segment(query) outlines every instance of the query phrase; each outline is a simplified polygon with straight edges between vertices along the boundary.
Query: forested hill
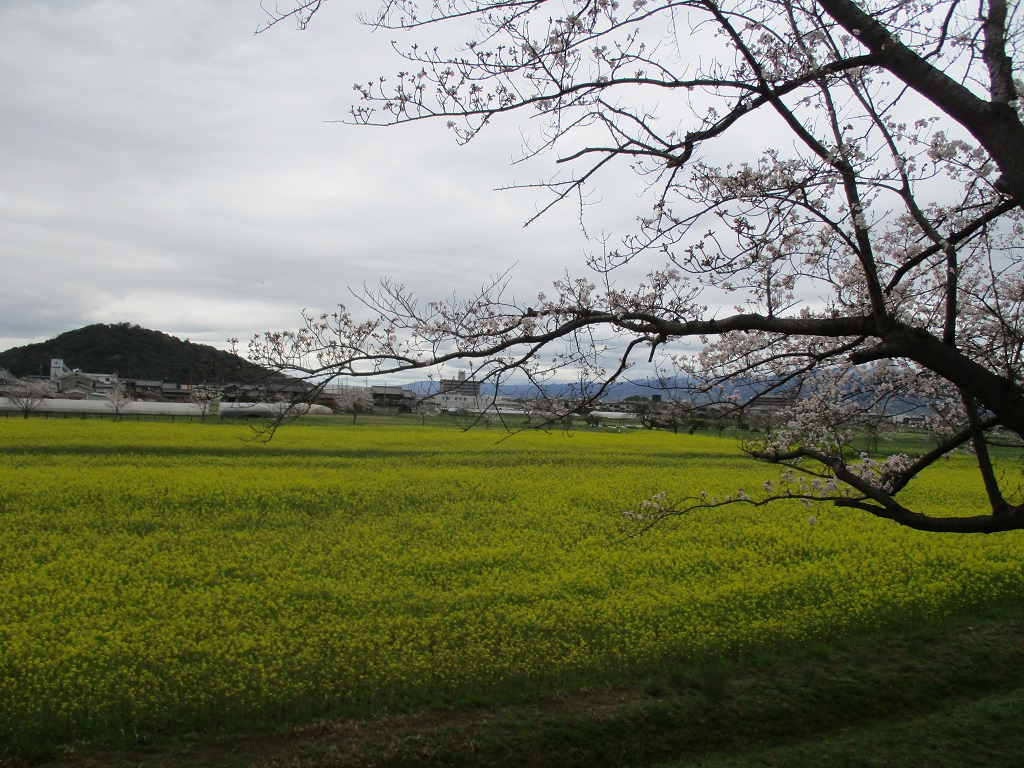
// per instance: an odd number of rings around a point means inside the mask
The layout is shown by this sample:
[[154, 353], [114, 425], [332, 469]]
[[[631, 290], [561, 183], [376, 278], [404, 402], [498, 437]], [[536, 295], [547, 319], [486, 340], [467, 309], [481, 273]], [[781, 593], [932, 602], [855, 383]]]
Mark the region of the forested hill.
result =
[[256, 367], [240, 357], [207, 345], [193, 343], [164, 333], [125, 323], [111, 325], [96, 324], [63, 333], [48, 341], [9, 349], [0, 353], [0, 366], [7, 369], [16, 376], [49, 374], [51, 358], [61, 358], [68, 368], [98, 373], [115, 373], [126, 379], [159, 380], [183, 384], [234, 380], [243, 371], [251, 371]]

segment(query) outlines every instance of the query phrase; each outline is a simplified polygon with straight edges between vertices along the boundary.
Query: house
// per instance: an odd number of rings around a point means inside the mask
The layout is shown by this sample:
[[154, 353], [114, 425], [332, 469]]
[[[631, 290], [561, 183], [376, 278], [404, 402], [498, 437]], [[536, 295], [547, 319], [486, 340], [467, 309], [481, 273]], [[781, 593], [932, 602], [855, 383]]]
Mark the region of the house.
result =
[[477, 412], [482, 411], [490, 405], [492, 401], [481, 397], [481, 382], [466, 377], [465, 371], [459, 371], [456, 379], [441, 379], [439, 392], [433, 395], [430, 399], [443, 411], [466, 411]]
[[14, 376], [11, 372], [4, 368], [0, 367], [0, 391], [4, 390], [4, 389], [22, 384], [22, 380]]
[[230, 382], [220, 387], [220, 401], [243, 402], [256, 402], [271, 399], [283, 399], [298, 401], [309, 395], [314, 389], [313, 385], [305, 381], [280, 374], [255, 370], [247, 380]]
[[772, 425], [785, 419], [787, 413], [794, 407], [795, 399], [794, 395], [760, 395], [753, 399], [742, 407], [740, 420], [759, 426]]
[[370, 388], [374, 408], [380, 408], [396, 410], [400, 412], [411, 412], [418, 399], [415, 393], [411, 390], [397, 386], [375, 385]]
[[192, 386], [158, 380], [151, 380], [136, 379], [132, 380], [125, 380], [125, 385], [133, 399], [150, 401], [177, 402], [187, 402], [192, 399], [193, 391]]
[[65, 399], [89, 400], [106, 399], [112, 394], [118, 391], [121, 385], [116, 373], [110, 374], [89, 373], [83, 372], [79, 369], [68, 369], [62, 359], [51, 359], [50, 381], [57, 396]]

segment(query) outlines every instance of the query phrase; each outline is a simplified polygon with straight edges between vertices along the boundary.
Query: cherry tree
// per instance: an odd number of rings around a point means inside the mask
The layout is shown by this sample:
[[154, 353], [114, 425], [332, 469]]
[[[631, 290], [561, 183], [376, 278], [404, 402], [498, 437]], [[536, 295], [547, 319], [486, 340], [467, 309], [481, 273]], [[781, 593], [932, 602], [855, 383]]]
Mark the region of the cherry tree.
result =
[[[583, 205], [587, 192], [630, 171], [646, 188], [634, 230], [597, 243], [586, 274], [567, 276], [527, 303], [510, 296], [501, 277], [461, 300], [425, 302], [391, 279], [362, 296], [362, 310], [306, 315], [299, 330], [261, 333], [249, 347], [258, 363], [314, 378], [393, 373], [475, 359], [479, 376], [499, 380], [512, 374], [538, 382], [569, 369], [580, 383], [572, 408], [584, 405], [638, 363], [657, 367], [735, 409], [767, 396], [792, 403], [770, 438], [745, 446], [755, 459], [783, 465], [782, 477], [754, 493], [648, 503], [630, 518], [639, 527], [704, 506], [797, 498], [855, 509], [926, 531], [987, 532], [1024, 528], [1024, 500], [1001, 481], [990, 445], [1024, 436], [1024, 397], [1020, 377], [1024, 332], [1024, 126], [1018, 94], [1020, 19], [1006, 0], [891, 0], [434, 0], [386, 0], [372, 26], [419, 31], [428, 41], [395, 48], [404, 60], [399, 74], [359, 83], [350, 121], [367, 126], [440, 119], [464, 143], [498, 120], [522, 120], [527, 158], [554, 158], [554, 177], [522, 184], [542, 195], [541, 214], [562, 203]], [[903, 492], [914, 478], [951, 450], [973, 451], [989, 505], [953, 519], [906, 506]], [[923, 413], [943, 429], [937, 446], [922, 456], [861, 457], [849, 449], [856, 426], [898, 408]], [[320, 0], [292, 5], [271, 17], [269, 25], [291, 18], [303, 27], [325, 4]], [[464, 42], [449, 49], [429, 43], [450, 38], [458, 29]]]
[[371, 392], [365, 388], [353, 387], [345, 387], [334, 396], [335, 408], [338, 413], [348, 414], [352, 415], [352, 425], [356, 423], [358, 414], [371, 411], [373, 407], [373, 400]]
[[420, 416], [421, 425], [425, 426], [430, 418], [441, 413], [440, 407], [432, 397], [422, 397], [417, 399], [412, 407], [412, 412]]
[[106, 401], [109, 403], [114, 414], [115, 420], [120, 420], [125, 410], [134, 400], [134, 394], [133, 390], [122, 382], [116, 381], [104, 395]]
[[4, 395], [14, 408], [22, 414], [24, 419], [28, 419], [31, 413], [39, 411], [46, 399], [52, 397], [53, 393], [50, 381], [30, 381], [16, 384], [5, 389]]
[[189, 401], [194, 404], [198, 405], [200, 409], [200, 419], [203, 423], [213, 409], [214, 404], [219, 402], [223, 395], [223, 388], [218, 386], [204, 383], [192, 386], [189, 393]]

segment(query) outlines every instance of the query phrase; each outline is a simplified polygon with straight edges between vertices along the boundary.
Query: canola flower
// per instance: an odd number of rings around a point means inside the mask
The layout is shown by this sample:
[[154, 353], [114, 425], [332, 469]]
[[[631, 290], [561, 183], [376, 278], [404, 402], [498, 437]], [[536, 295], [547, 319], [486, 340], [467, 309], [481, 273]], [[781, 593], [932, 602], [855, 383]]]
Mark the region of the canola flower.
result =
[[[449, 697], [524, 692], [605, 681], [655, 668], [667, 659], [707, 659], [939, 617], [1021, 594], [1024, 539], [1018, 534], [966, 537], [927, 535], [823, 506], [811, 518], [799, 503], [758, 510], [713, 510], [666, 523], [641, 538], [617, 541], [617, 510], [636, 499], [696, 493], [705, 488], [758, 487], [766, 474], [723, 439], [673, 434], [525, 433], [499, 442], [496, 432], [421, 428], [292, 427], [267, 445], [247, 440], [238, 425], [2, 420], [0, 433], [0, 742], [22, 747], [126, 732], [179, 731], [343, 713], [358, 714]], [[952, 458], [915, 490], [935, 509], [984, 503], [969, 458]]]

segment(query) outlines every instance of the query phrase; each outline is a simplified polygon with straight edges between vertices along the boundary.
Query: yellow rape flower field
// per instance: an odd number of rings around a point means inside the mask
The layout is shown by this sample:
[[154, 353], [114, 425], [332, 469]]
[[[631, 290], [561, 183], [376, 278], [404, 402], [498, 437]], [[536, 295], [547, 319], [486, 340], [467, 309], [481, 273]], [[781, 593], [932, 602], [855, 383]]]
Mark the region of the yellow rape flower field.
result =
[[[0, 740], [20, 750], [77, 738], [254, 726], [331, 715], [361, 715], [416, 704], [478, 696], [493, 699], [606, 682], [691, 658], [695, 663], [874, 628], [935, 619], [998, 601], [1019, 601], [1024, 580], [1024, 537], [1014, 533], [981, 537], [923, 534], [829, 507], [734, 508], [679, 518], [638, 539], [618, 540], [619, 510], [661, 491], [674, 495], [758, 488], [775, 471], [744, 458], [732, 440], [662, 433], [522, 433], [501, 441], [499, 431], [420, 427], [290, 426], [262, 445], [240, 425], [5, 419], [0, 427]], [[969, 457], [952, 457], [914, 489], [929, 510], [981, 508], [982, 494]]]

